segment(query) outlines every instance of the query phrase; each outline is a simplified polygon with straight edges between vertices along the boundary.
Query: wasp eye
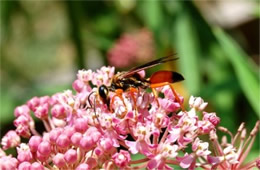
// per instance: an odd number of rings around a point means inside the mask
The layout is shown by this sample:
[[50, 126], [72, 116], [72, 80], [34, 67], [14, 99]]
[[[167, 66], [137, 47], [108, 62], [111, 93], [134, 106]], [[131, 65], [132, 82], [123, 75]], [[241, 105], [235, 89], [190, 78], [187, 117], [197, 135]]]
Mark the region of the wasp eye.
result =
[[106, 99], [108, 94], [108, 89], [105, 85], [101, 85], [98, 90], [100, 97], [103, 97], [101, 98]]

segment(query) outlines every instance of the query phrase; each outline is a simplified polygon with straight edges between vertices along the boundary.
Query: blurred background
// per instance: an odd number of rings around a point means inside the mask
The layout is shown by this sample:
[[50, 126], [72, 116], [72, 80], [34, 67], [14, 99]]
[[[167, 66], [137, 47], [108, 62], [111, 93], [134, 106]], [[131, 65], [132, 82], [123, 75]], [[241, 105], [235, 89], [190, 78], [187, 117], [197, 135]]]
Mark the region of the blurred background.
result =
[[[0, 114], [1, 136], [12, 126], [13, 112], [16, 106], [21, 105], [34, 96], [50, 95], [68, 89], [72, 89], [71, 84], [76, 79], [77, 69], [97, 69], [104, 65], [115, 66], [118, 71], [125, 70], [148, 61], [171, 54], [177, 53], [179, 60], [147, 70], [148, 75], [159, 69], [175, 70], [183, 74], [186, 80], [175, 85], [178, 92], [185, 97], [186, 103], [190, 95], [200, 96], [209, 103], [207, 111], [216, 113], [221, 119], [221, 125], [227, 127], [234, 134], [241, 122], [246, 122], [247, 129], [251, 130], [260, 116], [259, 65], [259, 19], [260, 13], [258, 0], [238, 0], [214, 1], [210, 0], [198, 1], [159, 1], [153, 0], [149, 1], [127, 0], [103, 1], [0, 1], [1, 23], [1, 74]], [[255, 143], [252, 155], [259, 155], [259, 134], [258, 139]]]

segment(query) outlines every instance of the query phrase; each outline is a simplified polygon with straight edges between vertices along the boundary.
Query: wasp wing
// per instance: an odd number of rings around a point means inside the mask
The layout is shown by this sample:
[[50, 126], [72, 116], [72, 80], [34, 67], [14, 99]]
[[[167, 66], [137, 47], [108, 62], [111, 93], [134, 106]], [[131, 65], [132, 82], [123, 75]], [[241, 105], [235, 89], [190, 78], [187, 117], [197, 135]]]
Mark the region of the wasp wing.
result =
[[163, 63], [176, 60], [178, 59], [178, 57], [174, 57], [175, 54], [174, 54], [172, 55], [171, 55], [157, 59], [149, 62], [140, 66], [132, 68], [128, 71], [126, 72], [122, 72], [122, 75], [121, 73], [120, 78], [127, 77], [133, 75], [133, 74], [146, 69], [150, 68]]

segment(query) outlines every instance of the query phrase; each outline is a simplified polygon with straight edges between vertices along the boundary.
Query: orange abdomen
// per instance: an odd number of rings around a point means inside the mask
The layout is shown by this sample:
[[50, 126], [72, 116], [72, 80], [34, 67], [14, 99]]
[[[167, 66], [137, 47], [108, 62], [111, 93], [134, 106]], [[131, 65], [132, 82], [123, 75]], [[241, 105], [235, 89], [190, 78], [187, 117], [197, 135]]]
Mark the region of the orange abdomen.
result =
[[171, 83], [173, 83], [184, 80], [183, 76], [180, 74], [176, 72], [170, 71], [158, 71], [154, 73], [153, 73], [151, 77], [150, 78], [150, 83], [153, 84], [166, 82]]

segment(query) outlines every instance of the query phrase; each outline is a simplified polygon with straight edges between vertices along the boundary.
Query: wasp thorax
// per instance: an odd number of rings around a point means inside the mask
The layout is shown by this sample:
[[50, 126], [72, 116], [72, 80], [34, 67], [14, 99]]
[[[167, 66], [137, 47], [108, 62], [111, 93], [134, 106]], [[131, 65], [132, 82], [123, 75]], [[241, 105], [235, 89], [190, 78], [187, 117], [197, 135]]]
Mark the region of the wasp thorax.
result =
[[108, 95], [108, 91], [109, 92], [107, 87], [105, 85], [101, 85], [98, 89], [98, 92], [101, 98], [106, 99]]

